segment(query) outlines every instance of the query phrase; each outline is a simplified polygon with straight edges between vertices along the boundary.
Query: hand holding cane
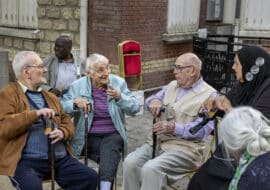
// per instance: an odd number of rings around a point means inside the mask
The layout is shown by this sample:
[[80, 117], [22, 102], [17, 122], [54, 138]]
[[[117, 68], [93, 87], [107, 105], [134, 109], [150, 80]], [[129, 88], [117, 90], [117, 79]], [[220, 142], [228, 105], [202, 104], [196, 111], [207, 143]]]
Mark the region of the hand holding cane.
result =
[[[51, 190], [54, 190], [55, 188], [55, 168], [54, 170], [55, 166], [55, 147], [54, 143], [52, 144], [53, 139], [51, 139], [50, 141], [49, 139], [50, 145], [49, 144], [50, 148], [50, 152], [51, 164], [50, 163], [51, 167]], [[55, 127], [54, 123], [51, 119], [47, 118], [45, 119], [46, 123], [45, 134], [47, 135], [52, 131], [54, 131]], [[55, 113], [54, 117], [55, 116], [59, 116], [59, 113]]]
[[88, 120], [88, 116], [89, 112], [91, 112], [92, 107], [91, 103], [89, 103], [86, 99], [80, 98], [75, 98], [73, 102], [73, 109], [75, 110], [79, 109], [83, 112], [84, 116], [85, 125], [84, 134], [84, 161], [86, 166], [88, 164], [87, 153], [88, 134], [88, 124], [89, 126]]
[[[156, 135], [153, 131], [152, 135], [153, 141], [153, 148], [152, 155], [152, 159], [155, 158], [155, 155], [157, 143], [157, 133]], [[162, 112], [166, 111], [165, 110], [165, 108], [163, 108], [159, 111], [161, 112], [157, 115], [159, 116], [154, 116], [153, 121], [153, 126], [157, 121], [158, 120], [159, 120], [161, 113]]]

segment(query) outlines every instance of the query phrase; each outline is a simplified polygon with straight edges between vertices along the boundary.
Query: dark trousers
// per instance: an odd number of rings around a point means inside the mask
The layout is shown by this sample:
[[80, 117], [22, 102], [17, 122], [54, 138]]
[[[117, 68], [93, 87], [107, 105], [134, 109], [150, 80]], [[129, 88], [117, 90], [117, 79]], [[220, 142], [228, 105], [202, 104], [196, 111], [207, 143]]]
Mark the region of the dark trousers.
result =
[[[69, 156], [65, 156], [64, 158], [55, 161], [55, 178], [60, 187], [66, 190], [96, 190], [97, 182], [98, 180], [96, 172], [94, 170], [87, 167], [74, 158]], [[10, 178], [14, 187], [18, 190], [42, 190], [42, 180], [50, 179], [51, 171], [50, 162], [47, 160], [26, 159], [22, 159], [18, 164], [14, 176]]]
[[103, 181], [113, 181], [115, 176], [116, 176], [117, 171], [119, 162], [121, 158], [121, 154], [123, 147], [123, 140], [121, 136], [120, 136], [118, 132], [113, 132], [115, 133], [95, 134], [88, 134], [88, 145], [87, 150], [88, 158], [89, 158], [95, 161], [99, 164], [99, 172], [100, 180]]

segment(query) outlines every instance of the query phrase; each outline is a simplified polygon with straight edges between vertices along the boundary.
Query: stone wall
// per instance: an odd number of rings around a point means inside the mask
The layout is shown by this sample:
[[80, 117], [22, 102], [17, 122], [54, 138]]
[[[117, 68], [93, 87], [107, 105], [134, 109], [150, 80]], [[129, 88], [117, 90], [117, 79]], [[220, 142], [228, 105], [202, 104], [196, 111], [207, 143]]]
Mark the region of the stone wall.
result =
[[39, 29], [41, 30], [42, 36], [38, 45], [38, 50], [41, 56], [45, 57], [50, 54], [53, 54], [54, 43], [56, 38], [62, 34], [69, 35], [73, 41], [73, 47], [78, 49], [80, 41], [80, 0], [38, 0], [39, 5], [37, 10], [38, 16]]
[[[11, 29], [13, 34], [7, 32], [7, 35], [0, 35], [0, 48], [7, 49], [9, 53], [9, 60], [11, 61], [16, 53], [17, 52], [23, 50], [29, 50], [38, 52], [42, 58], [54, 53], [53, 49], [55, 40], [59, 35], [64, 34], [68, 35], [73, 39], [73, 48], [79, 48], [80, 38], [80, 0], [37, 0], [38, 6], [37, 10], [38, 20], [38, 30], [32, 30], [32, 31], [24, 29]], [[14, 76], [11, 72], [10, 80], [14, 82]], [[31, 33], [31, 35], [21, 35], [24, 33]]]

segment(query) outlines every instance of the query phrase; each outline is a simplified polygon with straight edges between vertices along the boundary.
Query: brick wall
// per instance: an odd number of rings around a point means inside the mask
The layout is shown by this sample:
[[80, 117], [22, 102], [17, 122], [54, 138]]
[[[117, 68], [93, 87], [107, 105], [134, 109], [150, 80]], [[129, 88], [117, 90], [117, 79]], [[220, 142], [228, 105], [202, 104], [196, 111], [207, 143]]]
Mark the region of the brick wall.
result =
[[[9, 52], [9, 60], [11, 61], [16, 53], [17, 52], [23, 50], [29, 50], [38, 52], [42, 58], [54, 53], [53, 49], [55, 40], [59, 35], [63, 34], [67, 34], [72, 38], [73, 42], [73, 47], [79, 47], [80, 39], [79, 24], [80, 26], [80, 0], [37, 0], [38, 4], [37, 14], [38, 16], [38, 29], [40, 30], [39, 39], [29, 39], [17, 37], [5, 36], [0, 36], [0, 48], [7, 49]], [[14, 81], [14, 76], [12, 72], [9, 80]], [[10, 66], [10, 71], [12, 70]]]
[[91, 0], [89, 3], [89, 25], [88, 32], [89, 36], [88, 41], [88, 53], [97, 52], [106, 55], [114, 65], [113, 68], [113, 73], [118, 73], [118, 61], [117, 44], [123, 41], [131, 39], [137, 41], [141, 44], [142, 73], [143, 89], [145, 89], [164, 85], [174, 78], [172, 71], [172, 65], [174, 62], [176, 57], [184, 52], [193, 50], [191, 42], [167, 45], [162, 40], [162, 34], [166, 32], [167, 10], [168, 0], [127, 0], [123, 1], [117, 0]]

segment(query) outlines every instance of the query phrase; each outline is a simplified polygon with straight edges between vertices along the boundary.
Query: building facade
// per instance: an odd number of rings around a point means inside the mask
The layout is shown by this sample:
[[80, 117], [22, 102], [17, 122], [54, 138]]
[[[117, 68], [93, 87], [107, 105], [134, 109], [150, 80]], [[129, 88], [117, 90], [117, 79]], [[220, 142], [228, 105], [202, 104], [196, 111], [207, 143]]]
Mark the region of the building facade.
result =
[[192, 36], [197, 34], [198, 28], [207, 28], [209, 33], [242, 35], [261, 36], [269, 36], [270, 27], [267, 8], [269, 3], [267, 0], [259, 0], [257, 1], [245, 0], [142, 0], [138, 1], [134, 0], [21, 0], [0, 0], [1, 15], [0, 18], [0, 48], [9, 50], [9, 57], [11, 61], [16, 52], [20, 50], [33, 50], [38, 52], [43, 57], [53, 53], [54, 40], [61, 34], [69, 34], [73, 40], [74, 52], [79, 51], [81, 56], [84, 58], [89, 54], [95, 52], [103, 54], [109, 58], [112, 65], [113, 73], [118, 74], [119, 70], [119, 62], [117, 45], [124, 40], [135, 40], [141, 44], [142, 78], [142, 88], [146, 89], [160, 87], [174, 78], [173, 71], [173, 65], [176, 57], [185, 52], [192, 51]]

